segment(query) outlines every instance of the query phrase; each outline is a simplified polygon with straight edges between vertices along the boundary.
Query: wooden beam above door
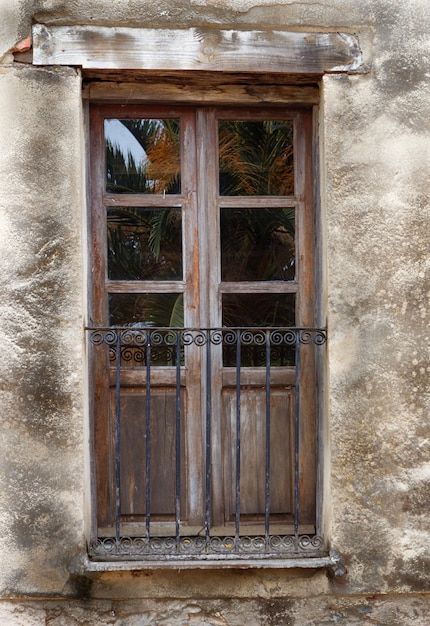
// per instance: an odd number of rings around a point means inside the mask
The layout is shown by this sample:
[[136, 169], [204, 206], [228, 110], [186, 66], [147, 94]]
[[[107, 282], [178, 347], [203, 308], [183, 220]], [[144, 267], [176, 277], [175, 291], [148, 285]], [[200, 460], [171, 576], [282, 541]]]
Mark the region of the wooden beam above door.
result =
[[219, 30], [211, 28], [165, 29], [88, 26], [47, 26], [37, 23], [33, 28], [34, 65], [74, 65], [89, 69], [123, 69], [173, 71], [196, 70], [215, 72], [260, 72], [319, 75], [329, 72], [341, 72], [360, 71], [362, 61], [358, 39], [355, 35], [333, 32], [329, 33], [262, 30]]

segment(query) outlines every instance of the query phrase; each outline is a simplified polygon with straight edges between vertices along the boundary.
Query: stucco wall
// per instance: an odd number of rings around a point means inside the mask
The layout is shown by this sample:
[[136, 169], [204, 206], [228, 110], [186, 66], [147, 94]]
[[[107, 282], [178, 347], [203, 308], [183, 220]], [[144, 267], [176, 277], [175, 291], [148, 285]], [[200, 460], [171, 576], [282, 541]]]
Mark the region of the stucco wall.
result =
[[80, 79], [73, 69], [34, 69], [22, 66], [16, 69], [0, 67], [0, 119], [2, 152], [0, 169], [2, 182], [0, 231], [1, 235], [2, 296], [0, 307], [4, 339], [1, 372], [1, 518], [2, 586], [5, 593], [61, 590], [67, 580], [67, 564], [83, 541], [83, 460], [84, 456], [83, 368], [84, 364], [82, 343], [83, 311], [82, 255], [81, 250], [82, 174], [79, 140], [81, 134]]
[[[141, 2], [0, 0], [0, 241], [2, 357], [0, 367], [0, 527], [0, 624], [265, 624], [428, 624], [430, 572], [428, 545], [430, 527], [429, 348], [429, 283], [430, 49], [430, 11], [427, 0], [361, 0], [321, 2], [252, 1]], [[85, 358], [83, 336], [85, 308], [85, 139], [81, 105], [81, 78], [74, 68], [37, 68], [13, 61], [10, 49], [29, 34], [32, 20], [48, 24], [85, 24], [174, 27], [204, 25], [242, 28], [269, 27], [353, 32], [359, 36], [366, 72], [355, 75], [328, 75], [322, 80], [320, 116], [322, 216], [325, 238], [328, 344], [328, 405], [326, 443], [326, 524], [331, 543], [345, 558], [348, 574], [337, 581], [328, 578], [326, 572], [264, 571], [105, 573], [82, 577], [69, 573], [70, 562], [84, 550], [87, 524], [88, 422], [85, 395]]]

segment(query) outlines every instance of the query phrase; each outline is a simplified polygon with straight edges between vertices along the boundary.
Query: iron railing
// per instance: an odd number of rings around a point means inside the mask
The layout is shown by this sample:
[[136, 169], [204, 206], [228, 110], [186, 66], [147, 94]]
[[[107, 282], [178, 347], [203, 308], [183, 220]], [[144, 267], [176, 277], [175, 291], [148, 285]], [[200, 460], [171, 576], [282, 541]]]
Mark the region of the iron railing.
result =
[[[325, 549], [323, 537], [313, 534], [300, 534], [299, 466], [300, 462], [300, 402], [301, 352], [304, 345], [313, 345], [315, 352], [321, 349], [327, 338], [325, 329], [304, 327], [260, 328], [212, 328], [208, 329], [134, 327], [87, 327], [89, 345], [105, 347], [108, 353], [106, 377], [111, 372], [114, 379], [115, 395], [115, 529], [109, 536], [97, 536], [89, 547], [89, 556], [95, 560], [117, 560], [248, 559], [262, 559], [321, 556]], [[196, 536], [184, 535], [181, 522], [181, 434], [182, 411], [181, 396], [182, 374], [187, 362], [187, 351], [190, 347], [204, 349], [205, 375], [204, 385], [205, 393], [205, 459], [203, 468], [205, 489], [204, 531]], [[213, 355], [218, 350], [218, 364], [234, 370], [235, 377], [235, 439], [236, 443], [234, 535], [229, 536], [214, 536], [212, 532], [211, 513], [212, 501], [211, 453], [212, 404], [212, 383]], [[174, 367], [175, 406], [175, 536], [158, 536], [152, 532], [150, 459], [151, 455], [151, 399], [153, 368], [167, 366]], [[145, 382], [145, 410], [146, 418], [145, 451], [146, 475], [145, 530], [140, 536], [123, 535], [121, 500], [121, 455], [120, 451], [122, 378], [123, 373], [131, 368], [142, 368]], [[265, 400], [265, 414], [261, 416], [265, 424], [265, 511], [260, 534], [252, 537], [243, 532], [241, 521], [241, 418], [242, 372], [244, 367], [258, 367], [263, 373]], [[271, 494], [270, 455], [271, 398], [272, 382], [275, 368], [287, 367], [294, 372], [292, 386], [294, 390], [294, 475], [292, 532], [288, 534], [271, 534]]]

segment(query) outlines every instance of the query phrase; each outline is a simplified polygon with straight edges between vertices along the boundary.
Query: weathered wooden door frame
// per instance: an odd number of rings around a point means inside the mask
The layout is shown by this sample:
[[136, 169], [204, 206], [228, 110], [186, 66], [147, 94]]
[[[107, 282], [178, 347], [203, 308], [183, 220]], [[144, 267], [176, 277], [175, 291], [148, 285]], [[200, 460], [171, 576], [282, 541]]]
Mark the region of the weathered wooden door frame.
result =
[[[207, 161], [207, 154], [216, 155], [214, 131], [214, 120], [221, 109], [198, 107], [196, 115], [197, 128], [189, 116], [186, 128], [194, 136], [189, 138], [195, 145], [200, 156], [198, 164], [193, 166], [201, 185], [195, 186], [195, 173], [189, 172], [190, 186], [184, 193], [189, 207], [188, 215], [193, 216], [184, 228], [185, 237], [191, 237], [187, 245], [197, 251], [196, 259], [199, 255], [199, 249], [206, 252], [205, 262], [185, 266], [185, 276], [188, 272], [194, 286], [189, 298], [194, 304], [201, 299], [202, 292], [198, 284], [210, 286], [206, 301], [211, 302], [209, 309], [215, 310], [213, 297], [219, 300], [220, 294], [216, 263], [210, 263], [210, 256], [217, 248], [216, 237], [208, 247], [204, 229], [199, 229], [197, 238], [192, 234], [199, 217], [197, 208], [203, 204], [210, 207], [211, 215], [204, 217], [216, 224], [217, 202], [204, 200], [208, 194], [214, 198], [214, 190], [210, 191], [202, 181], [206, 180], [208, 171], [216, 171], [215, 163]], [[280, 117], [292, 117], [305, 132], [298, 134], [299, 139], [296, 143], [298, 168], [296, 201], [297, 205], [311, 207], [308, 211], [298, 210], [298, 238], [299, 276], [297, 293], [300, 305], [299, 324], [304, 325], [314, 325], [315, 314], [313, 297], [314, 287], [314, 254], [302, 255], [305, 246], [312, 251], [314, 238], [312, 154], [312, 113], [310, 109], [265, 108], [262, 112], [240, 110], [244, 118], [257, 117], [270, 111]], [[92, 187], [92, 201], [95, 219], [92, 241], [96, 248], [102, 249], [106, 236], [99, 196], [104, 180], [104, 172], [101, 167], [103, 147], [96, 131], [92, 136], [91, 144], [95, 183]], [[190, 449], [196, 461], [194, 469], [189, 468], [187, 483], [192, 496], [187, 503], [189, 519], [198, 521], [199, 513], [202, 509], [203, 493], [198, 467], [202, 458], [201, 439], [193, 426], [188, 434]], [[309, 454], [301, 465], [301, 484], [311, 484], [305, 507], [315, 518], [315, 465], [308, 465]], [[106, 324], [104, 300], [96, 287], [92, 299], [94, 317], [90, 320], [91, 324]], [[92, 124], [94, 129], [99, 129], [103, 115], [118, 114], [118, 106], [92, 107]], [[167, 107], [163, 105], [144, 109], [149, 114], [189, 115], [188, 107]], [[217, 317], [209, 314], [202, 305], [201, 314], [189, 321], [196, 326], [217, 325]], [[95, 283], [105, 280], [106, 273], [105, 262], [98, 254], [93, 256]], [[95, 404], [101, 401], [107, 390], [103, 367], [99, 372], [95, 363], [98, 383]], [[106, 489], [106, 480], [98, 482], [99, 506], [110, 508], [111, 497]], [[311, 363], [304, 370], [308, 372], [302, 380], [302, 388], [315, 388], [314, 367]], [[306, 448], [315, 450], [315, 428], [312, 435], [303, 435]], [[213, 149], [208, 152], [206, 144], [208, 121], [211, 128]], [[108, 475], [112, 475], [112, 468], [109, 464], [108, 442], [101, 456], [107, 461]], [[143, 110], [140, 106], [129, 106], [126, 115], [136, 116]], [[196, 399], [195, 410], [201, 410], [203, 399], [196, 390], [193, 395]], [[222, 435], [219, 428], [214, 433], [215, 445], [221, 449]], [[307, 402], [312, 402], [308, 409], [315, 414], [315, 399], [310, 400], [305, 397], [301, 401], [304, 408]], [[237, 114], [239, 109], [224, 109], [220, 116]], [[95, 428], [96, 437], [100, 438], [102, 428], [96, 419]], [[225, 482], [225, 475], [218, 475], [217, 482]], [[197, 369], [192, 375], [191, 368], [189, 378], [196, 380]], [[195, 367], [199, 368], [199, 358], [196, 353]], [[108, 423], [106, 413], [100, 422]], [[226, 501], [214, 507], [222, 509]], [[130, 198], [130, 203], [136, 204], [136, 198]], [[312, 297], [304, 296], [312, 291]], [[219, 377], [224, 376], [219, 368]], [[143, 204], [148, 205], [148, 198]], [[213, 178], [209, 186], [214, 184]]]

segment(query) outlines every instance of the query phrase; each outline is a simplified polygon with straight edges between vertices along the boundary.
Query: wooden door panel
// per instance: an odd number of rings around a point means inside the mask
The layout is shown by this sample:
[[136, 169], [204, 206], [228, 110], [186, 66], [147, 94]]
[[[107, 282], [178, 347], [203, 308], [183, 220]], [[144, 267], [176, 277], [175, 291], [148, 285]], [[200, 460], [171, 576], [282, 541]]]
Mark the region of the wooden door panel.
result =
[[[265, 511], [266, 459], [266, 393], [264, 389], [246, 388], [241, 390], [240, 412], [240, 516], [251, 516], [255, 519], [264, 517]], [[272, 390], [270, 400], [270, 509], [272, 517], [291, 518], [293, 508], [294, 442], [294, 388]], [[224, 388], [222, 405], [225, 436], [225, 456], [224, 463], [226, 511], [226, 521], [231, 521], [235, 514], [236, 498], [236, 446], [237, 440], [236, 429], [237, 413], [236, 388]]]
[[[175, 513], [176, 449], [176, 390], [165, 389], [151, 390], [150, 427], [150, 506], [151, 518], [174, 517]], [[138, 518], [146, 515], [146, 392], [139, 390], [121, 393], [121, 403], [120, 452], [121, 483], [120, 492], [122, 517]], [[183, 490], [185, 493], [184, 438], [184, 429], [181, 425], [181, 454], [182, 466], [181, 470]], [[181, 395], [181, 414], [184, 415], [185, 401], [185, 390]], [[115, 396], [112, 392], [111, 410], [115, 411]], [[186, 501], [184, 492], [181, 500]]]

